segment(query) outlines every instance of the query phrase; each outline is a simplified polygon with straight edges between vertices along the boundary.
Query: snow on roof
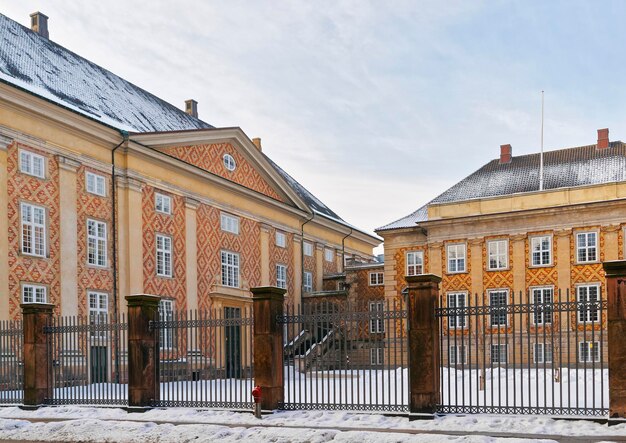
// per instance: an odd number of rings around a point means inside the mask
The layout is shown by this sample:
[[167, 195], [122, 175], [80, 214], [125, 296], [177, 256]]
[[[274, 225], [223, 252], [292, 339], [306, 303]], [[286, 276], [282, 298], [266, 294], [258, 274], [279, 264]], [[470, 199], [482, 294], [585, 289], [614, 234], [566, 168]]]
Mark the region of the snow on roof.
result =
[[49, 40], [1, 14], [0, 15], [0, 76], [1, 80], [110, 126], [125, 130], [140, 132], [209, 128], [213, 126], [187, 114], [183, 111], [103, 68]]
[[[449, 203], [538, 191], [540, 153], [513, 157], [510, 163], [500, 164], [498, 158], [491, 161], [428, 203], [409, 215], [377, 229], [379, 231], [409, 227], [428, 220], [428, 204]], [[599, 150], [593, 145], [544, 152], [544, 189], [547, 190], [626, 181], [626, 144], [620, 141], [610, 143], [609, 148]]]

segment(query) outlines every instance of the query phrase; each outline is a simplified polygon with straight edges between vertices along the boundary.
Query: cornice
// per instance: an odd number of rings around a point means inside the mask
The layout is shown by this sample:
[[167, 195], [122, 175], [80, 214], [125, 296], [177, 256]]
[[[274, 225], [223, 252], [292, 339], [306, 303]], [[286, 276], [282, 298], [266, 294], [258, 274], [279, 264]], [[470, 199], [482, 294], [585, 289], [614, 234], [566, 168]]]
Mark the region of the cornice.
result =
[[199, 200], [187, 196], [186, 198], [185, 196], [185, 207], [192, 210], [197, 210], [201, 203]]
[[58, 163], [60, 169], [75, 173], [76, 173], [81, 164], [80, 162], [69, 157], [61, 155], [56, 155]]
[[0, 134], [0, 151], [7, 151], [8, 147], [13, 141], [13, 139], [4, 135]]

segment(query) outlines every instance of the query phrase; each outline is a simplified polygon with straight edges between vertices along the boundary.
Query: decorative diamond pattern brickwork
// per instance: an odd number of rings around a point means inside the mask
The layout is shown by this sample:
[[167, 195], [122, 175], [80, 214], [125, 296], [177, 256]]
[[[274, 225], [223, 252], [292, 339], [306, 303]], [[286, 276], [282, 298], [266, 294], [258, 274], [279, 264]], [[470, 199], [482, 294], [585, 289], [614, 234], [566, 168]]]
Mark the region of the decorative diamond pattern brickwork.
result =
[[[58, 164], [54, 157], [45, 152], [15, 142], [8, 146], [7, 170], [8, 208], [7, 206], [9, 248], [8, 255], [9, 277], [9, 315], [13, 320], [21, 317], [20, 305], [21, 301], [21, 282], [32, 282], [46, 285], [48, 289], [48, 302], [55, 305], [55, 313], [60, 313], [60, 255], [59, 175]], [[47, 234], [47, 243], [48, 253], [46, 258], [39, 258], [22, 255], [20, 249], [20, 205], [21, 201], [34, 203], [46, 208]], [[40, 179], [18, 172], [18, 151], [20, 147], [40, 154], [46, 158], [46, 179]]]
[[[315, 288], [317, 276], [317, 272], [315, 260], [315, 255], [311, 256], [304, 255], [304, 267], [305, 271], [312, 273], [312, 277], [313, 289], [315, 291], [322, 289], [320, 288]], [[315, 247], [313, 244], [313, 253], [315, 254]]]
[[[214, 144], [207, 144], [188, 146], [182, 146], [169, 148], [165, 150], [166, 153], [205, 170], [265, 195], [279, 201], [286, 202], [274, 189], [246, 159], [239, 151], [239, 150], [229, 143], [218, 143]], [[228, 153], [235, 159], [236, 165], [236, 169], [232, 172], [226, 169], [223, 163], [223, 156]]]
[[508, 268], [504, 270], [490, 271], [488, 269], [488, 240], [507, 239], [506, 237], [485, 237], [482, 247], [483, 284], [484, 289], [495, 288], [508, 288], [511, 292], [513, 289], [513, 260], [512, 245], [510, 241], [508, 243]]
[[276, 285], [276, 264], [283, 264], [287, 266], [287, 292], [285, 295], [285, 306], [290, 308], [294, 306], [294, 298], [295, 288], [294, 284], [295, 280], [294, 259], [293, 234], [289, 233], [285, 233], [286, 241], [285, 248], [279, 247], [275, 243], [276, 232], [275, 228], [271, 228], [269, 236], [270, 240], [270, 246], [269, 250], [270, 260], [270, 285]]
[[460, 273], [447, 273], [447, 244], [464, 243], [465, 241], [460, 239], [458, 240], [445, 241], [442, 247], [442, 266], [444, 270], [441, 285], [443, 294], [452, 291], [466, 291], [471, 292], [472, 285], [471, 274], [471, 248], [465, 243], [467, 245], [466, 250], [466, 272]]
[[[180, 196], [169, 194], [172, 199], [172, 214], [170, 215], [160, 213], [155, 210], [155, 188], [148, 186], [144, 186], [142, 195], [143, 249], [144, 267], [143, 271], [144, 279], [144, 292], [174, 299], [176, 311], [182, 311], [187, 309], [186, 296], [186, 260], [185, 237], [185, 213], [184, 198]], [[156, 276], [156, 233], [168, 235], [172, 237], [172, 278]]]
[[[77, 231], [78, 242], [77, 246], [78, 296], [78, 309], [79, 315], [88, 315], [88, 308], [87, 291], [92, 290], [105, 292], [111, 295], [113, 290], [113, 247], [112, 224], [112, 201], [110, 193], [111, 176], [98, 171], [92, 171], [106, 177], [107, 189], [107, 196], [103, 197], [88, 193], [85, 188], [85, 176], [87, 169], [81, 166], [77, 172], [77, 218], [78, 222]], [[108, 246], [107, 257], [107, 267], [103, 268], [87, 265], [87, 222], [88, 218], [107, 222], [107, 242]], [[109, 310], [113, 313], [113, 297], [109, 295]]]

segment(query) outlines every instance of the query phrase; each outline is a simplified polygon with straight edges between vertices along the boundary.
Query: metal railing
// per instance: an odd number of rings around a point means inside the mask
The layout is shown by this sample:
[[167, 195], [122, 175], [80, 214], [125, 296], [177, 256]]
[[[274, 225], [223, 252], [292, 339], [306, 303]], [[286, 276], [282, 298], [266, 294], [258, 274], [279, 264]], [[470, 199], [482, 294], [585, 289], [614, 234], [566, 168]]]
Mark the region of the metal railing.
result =
[[23, 403], [23, 357], [24, 341], [22, 321], [0, 321], [0, 405], [19, 404]]
[[485, 298], [475, 295], [468, 300], [466, 295], [448, 294], [442, 297], [436, 312], [440, 325], [441, 391], [441, 403], [438, 407], [438, 413], [546, 414], [556, 416], [591, 416], [600, 417], [608, 415], [607, 322], [607, 301], [598, 299], [601, 295], [570, 297], [569, 291], [553, 295], [550, 289], [545, 292], [510, 295], [505, 291], [486, 293]]
[[253, 405], [251, 393], [253, 386], [253, 323], [252, 308], [227, 308], [219, 310], [215, 309], [203, 311], [177, 312], [162, 312], [157, 320], [150, 323], [158, 337], [160, 345], [159, 378], [160, 398], [154, 400], [154, 406], [213, 407], [235, 409], [251, 409]]
[[285, 341], [283, 359], [283, 366], [285, 385], [283, 409], [325, 409], [375, 411], [408, 411], [408, 354], [405, 324], [407, 313], [400, 304], [380, 301], [365, 302], [353, 305], [344, 302], [307, 303], [295, 311], [290, 307], [277, 321], [283, 324]]
[[52, 397], [46, 400], [48, 404], [72, 404], [124, 406], [128, 404], [127, 324], [123, 314], [117, 318], [96, 316], [53, 317], [44, 331], [48, 336], [48, 360], [52, 367]]

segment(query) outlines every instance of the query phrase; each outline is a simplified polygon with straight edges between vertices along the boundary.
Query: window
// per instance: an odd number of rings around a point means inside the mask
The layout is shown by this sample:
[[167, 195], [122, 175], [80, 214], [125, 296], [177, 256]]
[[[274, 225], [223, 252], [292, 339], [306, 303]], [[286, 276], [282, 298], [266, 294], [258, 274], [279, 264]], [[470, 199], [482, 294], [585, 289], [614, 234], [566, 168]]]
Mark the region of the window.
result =
[[490, 322], [491, 326], [507, 326], [507, 310], [508, 290], [493, 290], [489, 291], [490, 307], [491, 314], [490, 315]]
[[534, 343], [534, 363], [552, 363], [552, 345], [543, 343]]
[[370, 351], [370, 361], [371, 365], [377, 365], [375, 366], [383, 365], [384, 363], [384, 348], [371, 348]]
[[171, 214], [172, 212], [171, 197], [169, 196], [158, 193], [155, 193], [155, 211], [165, 214]]
[[466, 244], [454, 244], [447, 246], [447, 255], [448, 271], [449, 273], [466, 272], [466, 266], [465, 262], [466, 252]]
[[549, 236], [531, 237], [531, 262], [532, 266], [546, 266], [551, 264], [551, 244], [552, 238]]
[[[449, 328], [464, 328], [466, 325], [466, 317], [463, 312], [455, 311], [448, 311], [448, 320]], [[466, 307], [466, 293], [448, 293], [448, 308], [458, 308], [459, 310]]]
[[282, 232], [276, 231], [275, 238], [275, 239], [276, 246], [283, 248], [287, 247], [286, 246], [286, 235]]
[[23, 303], [47, 303], [47, 289], [44, 285], [26, 284], [22, 284], [22, 299]]
[[106, 223], [104, 222], [88, 219], [87, 224], [88, 256], [88, 264], [103, 267], [107, 266], [107, 234]]
[[600, 301], [599, 292], [599, 285], [595, 284], [591, 285], [582, 285], [577, 287], [578, 313], [578, 322], [581, 323], [597, 322], [599, 319], [599, 313], [600, 303], [595, 303]]
[[20, 157], [20, 172], [40, 178], [45, 178], [45, 166], [44, 157], [29, 151], [21, 150], [19, 151]]
[[220, 222], [222, 232], [223, 231], [228, 232], [239, 235], [239, 219], [231, 215], [225, 213], [221, 213], [221, 217]]
[[488, 270], [497, 270], [506, 269], [508, 266], [508, 240], [495, 240], [488, 242]]
[[306, 242], [304, 242], [303, 245], [304, 255], [307, 256], [313, 256], [313, 247], [312, 243]]
[[86, 172], [86, 192], [100, 196], [106, 196], [106, 186], [105, 177], [91, 172]]
[[222, 284], [222, 285], [232, 287], [239, 287], [239, 256], [238, 254], [225, 251], [221, 251]]
[[467, 359], [465, 347], [464, 345], [455, 346], [450, 344], [449, 349], [449, 365], [465, 364], [467, 363]]
[[304, 292], [312, 292], [313, 290], [312, 273], [305, 270], [304, 275], [303, 285], [304, 287]]
[[326, 248], [325, 251], [325, 260], [328, 262], [333, 262], [334, 255], [334, 251], [331, 249]]
[[45, 212], [45, 208], [26, 203], [21, 203], [21, 219], [22, 227], [21, 249], [22, 253], [35, 256], [44, 257], [46, 253], [46, 237]]
[[236, 163], [233, 157], [229, 154], [224, 154], [223, 159], [223, 163], [225, 168], [229, 171], [234, 171], [236, 167]]
[[384, 276], [383, 272], [371, 272], [369, 275], [369, 285], [372, 286], [379, 286], [384, 284]]
[[172, 241], [171, 237], [159, 234], [156, 234], [156, 272], [158, 276], [167, 277], [172, 277]]
[[576, 236], [577, 262], [581, 263], [590, 262], [594, 262], [598, 260], [597, 253], [597, 232], [585, 232], [583, 233], [577, 233]]
[[533, 323], [536, 325], [540, 325], [552, 323], [553, 313], [553, 288], [532, 288], [532, 303], [535, 305], [531, 308], [534, 310], [533, 315]]
[[507, 344], [491, 344], [491, 363], [507, 363]]
[[407, 252], [406, 256], [407, 270], [406, 276], [410, 276], [415, 275], [419, 275], [424, 273], [423, 264], [423, 259], [424, 255], [423, 251], [416, 251], [414, 252]]
[[[174, 328], [168, 325], [160, 328], [160, 349], [170, 349], [174, 348], [174, 332], [175, 332]], [[172, 300], [159, 300], [159, 320], [162, 322], [169, 322], [173, 321], [174, 301]]]
[[370, 320], [370, 333], [383, 333], [385, 328], [384, 327], [383, 310], [384, 312], [384, 302], [369, 302]]
[[600, 362], [600, 349], [599, 342], [596, 341], [592, 342], [579, 342], [579, 362]]
[[[89, 319], [90, 325], [106, 324], [108, 320], [108, 296], [106, 293], [92, 292], [88, 292], [89, 314]], [[91, 330], [91, 336], [106, 336], [106, 331], [100, 330], [96, 327]]]
[[280, 288], [285, 289], [287, 288], [287, 268], [286, 266], [281, 264], [277, 264], [276, 267], [276, 286]]

